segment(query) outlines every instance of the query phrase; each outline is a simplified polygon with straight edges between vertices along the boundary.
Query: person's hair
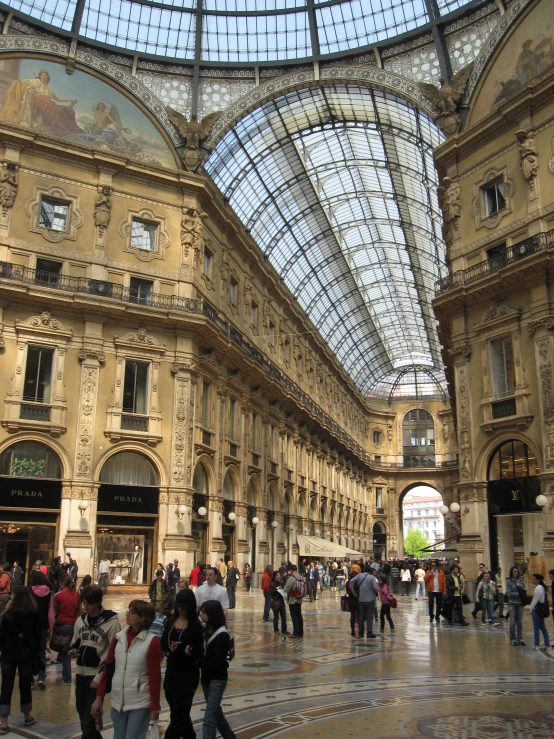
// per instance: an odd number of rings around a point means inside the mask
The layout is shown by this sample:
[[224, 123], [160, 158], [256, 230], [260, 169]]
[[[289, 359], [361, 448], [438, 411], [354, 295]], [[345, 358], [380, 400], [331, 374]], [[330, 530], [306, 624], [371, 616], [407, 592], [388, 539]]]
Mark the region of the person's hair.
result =
[[18, 612], [22, 613], [36, 611], [37, 609], [37, 604], [29, 588], [25, 586], [17, 586], [12, 590], [13, 595], [7, 606], [7, 610], [14, 612]]
[[451, 569], [460, 569], [460, 565], [456, 563], [454, 563], [451, 565]]
[[518, 567], [514, 565], [510, 569], [510, 580], [513, 576], [513, 571], [516, 570], [517, 572], [517, 576], [519, 579], [520, 575], [520, 571]]
[[46, 584], [46, 578], [44, 574], [38, 570], [34, 570], [31, 574], [31, 586], [40, 586]]
[[189, 579], [187, 578], [183, 578], [179, 580], [178, 585], [180, 589], [188, 589], [189, 587]]
[[206, 574], [207, 574], [209, 570], [212, 570], [213, 572], [215, 576], [217, 571], [218, 572], [217, 568], [214, 566], [210, 565], [205, 568]]
[[439, 567], [439, 560], [435, 559], [431, 561], [431, 565], [433, 565], [433, 564], [438, 567]]
[[221, 627], [226, 625], [226, 621], [224, 612], [220, 602], [214, 600], [210, 600], [203, 603], [200, 609], [202, 611], [207, 615], [208, 619], [206, 626], [206, 634], [210, 636]]
[[289, 564], [289, 568], [291, 571], [295, 571], [297, 570], [297, 566], [291, 563]]
[[196, 561], [196, 566], [199, 567], [201, 567], [202, 563], [198, 561], [197, 563]]
[[146, 601], [138, 599], [130, 601], [129, 605], [129, 611], [136, 614], [140, 618], [139, 629], [140, 631], [149, 629], [155, 619], [156, 613], [153, 605]]
[[61, 560], [61, 556], [58, 556], [53, 559], [53, 565], [57, 565], [60, 564]]
[[[197, 605], [195, 596], [192, 590], [188, 589], [184, 589], [179, 591], [175, 597], [174, 603], [176, 611], [181, 610], [185, 612], [186, 618], [190, 627], [197, 619]], [[177, 613], [175, 615], [177, 618]]]
[[[250, 564], [249, 563], [245, 563], [244, 567], [247, 568], [245, 567], [250, 567]], [[283, 562], [282, 565], [284, 564]]]
[[275, 581], [278, 579], [276, 578], [280, 578], [280, 573], [279, 569], [277, 569], [273, 571], [272, 576], [272, 580]]
[[82, 601], [90, 605], [101, 605], [103, 597], [103, 592], [101, 587], [94, 585], [89, 584], [83, 589], [82, 594]]
[[92, 583], [92, 576], [90, 575], [85, 575], [82, 580], [81, 587], [82, 589], [87, 587], [91, 585]]
[[206, 565], [202, 563], [198, 565], [201, 572], [205, 572], [206, 568]]
[[388, 579], [383, 575], [379, 575], [378, 577], [378, 581], [380, 581], [384, 584], [382, 585], [388, 585]]
[[486, 567], [485, 563], [481, 562], [483, 563], [479, 563], [479, 567]]
[[550, 569], [548, 573], [550, 575], [554, 577], [554, 569]]
[[538, 573], [532, 573], [532, 577], [538, 580], [540, 584], [544, 586], [544, 577], [542, 574]]
[[75, 584], [72, 577], [70, 576], [66, 576], [62, 579], [61, 583], [61, 587], [62, 586], [66, 589], [73, 591], [75, 590]]
[[162, 578], [165, 574], [165, 572], [164, 570], [158, 569], [155, 574], [156, 574], [156, 577], [162, 576]]

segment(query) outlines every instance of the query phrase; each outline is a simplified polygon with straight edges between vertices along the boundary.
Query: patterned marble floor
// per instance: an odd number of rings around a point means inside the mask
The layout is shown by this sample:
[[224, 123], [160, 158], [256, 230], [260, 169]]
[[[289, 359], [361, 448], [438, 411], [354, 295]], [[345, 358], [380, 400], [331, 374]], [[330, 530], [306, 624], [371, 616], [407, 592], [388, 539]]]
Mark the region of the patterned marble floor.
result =
[[[325, 593], [315, 604], [304, 603], [305, 639], [294, 640], [273, 632], [272, 622], [262, 621], [263, 600], [260, 593], [238, 593], [236, 610], [230, 612], [230, 629], [235, 636], [237, 651], [222, 707], [239, 739], [257, 739], [280, 736], [295, 739], [332, 736], [385, 739], [554, 739], [554, 652], [533, 652], [531, 619], [526, 612], [524, 627], [525, 647], [511, 647], [508, 637], [508, 621], [498, 628], [482, 627], [480, 620], [474, 621], [466, 610], [471, 623], [469, 627], [441, 625], [430, 629], [425, 601], [399, 597], [399, 607], [394, 613], [396, 635], [387, 632], [374, 640], [355, 641], [350, 636], [348, 613], [340, 613], [338, 593]], [[38, 720], [32, 731], [22, 729], [23, 718], [15, 712], [10, 719], [11, 734], [49, 739], [70, 739], [81, 736], [74, 707], [74, 690], [61, 685], [59, 666], [50, 666], [46, 692], [33, 692], [34, 712]], [[130, 597], [115, 593], [108, 596], [106, 604], [123, 614]], [[203, 702], [198, 692], [192, 715], [200, 737]], [[113, 739], [107, 711], [104, 739]], [[165, 701], [159, 727], [167, 725], [168, 716]], [[18, 708], [18, 696], [14, 694], [13, 709]]]

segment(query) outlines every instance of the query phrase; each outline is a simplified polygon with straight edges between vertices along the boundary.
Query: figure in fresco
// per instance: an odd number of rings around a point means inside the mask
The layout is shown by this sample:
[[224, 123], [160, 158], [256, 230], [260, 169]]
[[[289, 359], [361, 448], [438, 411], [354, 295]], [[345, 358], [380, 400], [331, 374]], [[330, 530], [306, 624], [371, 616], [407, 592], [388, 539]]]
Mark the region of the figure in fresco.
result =
[[106, 104], [104, 100], [101, 100], [93, 106], [94, 119], [90, 128], [91, 132], [96, 135], [103, 135], [106, 131], [112, 133], [114, 128], [118, 136], [123, 137], [123, 133], [129, 134], [133, 133], [130, 129], [123, 127], [119, 113], [115, 105], [110, 103], [109, 111], [106, 110]]
[[[83, 129], [78, 126], [75, 115], [74, 106], [78, 101], [74, 99], [58, 98], [49, 85], [51, 75], [45, 70], [41, 70], [36, 78], [21, 81], [15, 80], [9, 87], [6, 93], [6, 101], [0, 114], [0, 118], [6, 122], [15, 123], [36, 130], [45, 130], [57, 136], [63, 136], [84, 133]], [[60, 104], [69, 103], [68, 107]]]
[[527, 39], [522, 43], [512, 76], [508, 79], [498, 81], [495, 88], [496, 95], [493, 102], [493, 106], [501, 101], [510, 97], [519, 91], [535, 78], [551, 70], [554, 66], [554, 39], [550, 36], [544, 36], [542, 31], [540, 39]]

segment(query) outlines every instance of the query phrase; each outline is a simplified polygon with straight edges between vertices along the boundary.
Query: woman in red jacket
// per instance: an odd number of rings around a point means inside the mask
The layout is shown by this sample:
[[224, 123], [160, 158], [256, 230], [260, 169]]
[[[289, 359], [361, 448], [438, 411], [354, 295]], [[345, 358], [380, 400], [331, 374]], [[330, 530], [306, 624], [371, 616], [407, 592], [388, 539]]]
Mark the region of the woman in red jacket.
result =
[[428, 594], [429, 617], [432, 626], [435, 620], [437, 624], [440, 622], [440, 617], [443, 595], [446, 591], [446, 579], [443, 571], [439, 567], [438, 560], [434, 560], [431, 564], [431, 569], [426, 572], [424, 580]]

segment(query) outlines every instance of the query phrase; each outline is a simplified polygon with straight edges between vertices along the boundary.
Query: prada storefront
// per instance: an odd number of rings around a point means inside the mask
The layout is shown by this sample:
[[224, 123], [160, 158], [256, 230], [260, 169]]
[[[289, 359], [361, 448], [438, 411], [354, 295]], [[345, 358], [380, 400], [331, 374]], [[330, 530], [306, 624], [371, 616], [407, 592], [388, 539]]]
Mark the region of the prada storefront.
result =
[[18, 561], [24, 572], [24, 584], [28, 583], [28, 575], [37, 559], [50, 564], [53, 558], [60, 513], [62, 488], [60, 460], [55, 453], [42, 443], [33, 441], [23, 441], [8, 447], [0, 456], [0, 558], [2, 563]]
[[145, 456], [135, 452], [119, 452], [108, 459], [101, 470], [98, 503], [96, 546], [96, 562], [107, 561], [110, 568], [110, 581], [115, 584], [141, 584], [150, 582], [154, 572], [155, 543], [157, 539], [159, 492], [157, 471]]

